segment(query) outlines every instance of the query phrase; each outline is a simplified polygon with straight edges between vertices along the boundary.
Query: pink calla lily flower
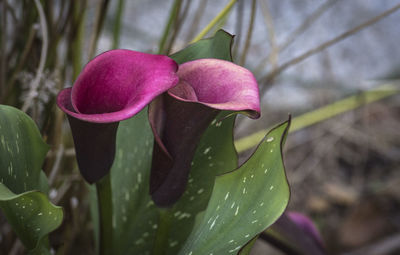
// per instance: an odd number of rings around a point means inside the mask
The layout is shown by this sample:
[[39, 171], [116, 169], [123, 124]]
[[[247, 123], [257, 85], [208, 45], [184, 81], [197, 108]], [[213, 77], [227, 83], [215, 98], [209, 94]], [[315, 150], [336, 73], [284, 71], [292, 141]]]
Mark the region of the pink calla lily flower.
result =
[[179, 84], [162, 95], [150, 104], [149, 111], [149, 119], [155, 138], [150, 183], [150, 193], [156, 205], [163, 207], [170, 206], [178, 200], [185, 190], [193, 157], [199, 140], [206, 129], [221, 110], [244, 113], [252, 118], [258, 118], [260, 114], [260, 103], [258, 86], [255, 78], [251, 72], [242, 67], [227, 61], [216, 59], [200, 59], [184, 63], [179, 66], [178, 74], [179, 78]]
[[84, 178], [90, 183], [96, 182], [108, 173], [114, 160], [116, 133], [119, 121], [130, 118], [140, 111], [156, 97], [174, 86], [178, 83], [177, 64], [167, 56], [149, 54], [127, 50], [111, 50], [96, 57], [85, 66], [72, 88], [67, 88], [61, 91], [57, 98], [57, 104], [67, 115], [70, 124], [75, 145], [77, 159], [80, 171]]

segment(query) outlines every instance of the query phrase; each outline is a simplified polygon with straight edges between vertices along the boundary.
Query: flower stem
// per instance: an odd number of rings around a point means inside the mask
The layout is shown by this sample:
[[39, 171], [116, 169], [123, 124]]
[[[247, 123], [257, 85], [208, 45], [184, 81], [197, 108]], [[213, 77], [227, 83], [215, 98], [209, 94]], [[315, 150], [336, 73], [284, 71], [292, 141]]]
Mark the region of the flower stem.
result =
[[228, 14], [233, 6], [237, 1], [238, 0], [231, 0], [217, 16], [200, 32], [190, 43], [194, 43], [198, 41], [204, 37], [216, 24]]
[[112, 246], [113, 241], [112, 226], [112, 204], [111, 189], [111, 185], [110, 174], [108, 174], [96, 183], [96, 188], [98, 200], [99, 224], [99, 246], [100, 244], [99, 251], [99, 255], [111, 255], [113, 251]]
[[168, 238], [168, 234], [171, 222], [171, 209], [160, 209], [159, 214], [159, 219], [155, 242], [154, 245], [153, 255], [164, 255], [166, 250], [165, 247], [167, 246]]
[[161, 40], [160, 39], [158, 54], [163, 54], [165, 50], [165, 45], [167, 41], [169, 34], [170, 36], [170, 31], [175, 20], [178, 19], [179, 13], [181, 6], [182, 0], [175, 0], [173, 3], [172, 9], [171, 9], [167, 24], [164, 30]]

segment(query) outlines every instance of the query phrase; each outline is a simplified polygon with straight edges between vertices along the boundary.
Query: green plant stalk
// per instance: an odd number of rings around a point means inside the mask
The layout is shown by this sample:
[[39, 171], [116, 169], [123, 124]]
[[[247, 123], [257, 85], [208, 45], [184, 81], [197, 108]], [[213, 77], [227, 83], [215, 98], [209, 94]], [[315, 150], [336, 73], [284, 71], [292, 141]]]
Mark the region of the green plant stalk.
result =
[[7, 13], [6, 8], [7, 10], [6, 2], [2, 0], [2, 4], [0, 5], [1, 9], [0, 28], [0, 80], [0, 97], [1, 99], [4, 94], [4, 90], [6, 89], [6, 67], [6, 57], [7, 51], [6, 53], [6, 48], [7, 22]]
[[101, 31], [102, 30], [107, 10], [110, 0], [104, 0], [102, 1], [98, 1], [97, 11], [95, 19], [95, 23], [93, 31], [91, 37], [89, 52], [89, 59], [93, 58], [96, 52], [97, 44]]
[[[292, 119], [291, 127], [288, 133], [292, 133], [336, 116], [342, 113], [348, 112], [362, 106], [388, 97], [400, 93], [400, 89], [393, 84], [384, 84], [372, 90], [364, 92], [358, 95], [354, 95], [317, 109], [303, 114]], [[267, 131], [266, 130], [262, 130], [242, 138], [235, 141], [235, 145], [238, 153], [248, 150], [257, 145], [264, 136]]]
[[96, 183], [96, 188], [98, 201], [99, 223], [99, 255], [113, 255], [113, 248], [112, 246], [113, 242], [112, 211], [112, 193], [110, 174], [108, 174]]
[[217, 16], [200, 32], [190, 43], [194, 43], [198, 41], [204, 37], [213, 27], [229, 13], [233, 6], [237, 1], [238, 0], [231, 0]]
[[171, 209], [159, 209], [159, 218], [158, 227], [154, 244], [154, 249], [152, 254], [155, 255], [164, 255], [166, 251], [165, 247], [167, 246], [168, 242], [169, 230], [171, 223]]
[[240, 61], [240, 65], [244, 66], [246, 62], [246, 56], [247, 58], [248, 51], [250, 48], [251, 41], [253, 30], [255, 17], [256, 11], [256, 0], [253, 0], [252, 2], [250, 18], [249, 24], [247, 32], [246, 39], [244, 47]]
[[73, 79], [75, 80], [78, 76], [82, 69], [82, 46], [84, 41], [83, 39], [85, 32], [85, 22], [86, 10], [82, 12], [82, 17], [79, 17], [80, 13], [80, 8], [83, 8], [79, 5], [81, 4], [78, 4], [74, 5], [73, 15], [73, 19], [78, 21], [78, 30], [76, 33], [76, 37], [73, 41], [72, 39], [70, 51], [72, 53], [73, 71]]
[[162, 54], [164, 51], [165, 45], [167, 41], [168, 37], [170, 33], [171, 28], [175, 20], [178, 18], [180, 6], [182, 2], [182, 0], [175, 0], [172, 7], [168, 21], [163, 33], [161, 40], [160, 39], [158, 54]]
[[124, 0], [119, 0], [116, 12], [116, 14], [113, 32], [113, 44], [112, 48], [116, 50], [119, 46], [120, 40], [121, 24], [123, 13], [125, 2]]
[[222, 28], [226, 23], [229, 17], [230, 12], [229, 12], [225, 14], [221, 19], [214, 27], [213, 32], [212, 30], [212, 34], [215, 34], [218, 30], [222, 29]]

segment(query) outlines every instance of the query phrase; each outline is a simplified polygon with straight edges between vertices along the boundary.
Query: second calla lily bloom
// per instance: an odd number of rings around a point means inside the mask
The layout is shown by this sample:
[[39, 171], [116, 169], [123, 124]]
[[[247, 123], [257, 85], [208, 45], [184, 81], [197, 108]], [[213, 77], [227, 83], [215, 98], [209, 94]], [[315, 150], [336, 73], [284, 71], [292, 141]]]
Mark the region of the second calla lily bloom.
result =
[[198, 143], [205, 130], [221, 110], [241, 112], [252, 118], [258, 118], [260, 114], [260, 103], [258, 87], [256, 80], [252, 73], [244, 68], [227, 61], [215, 59], [199, 59], [180, 65], [178, 70], [179, 84], [153, 101], [149, 108], [149, 119], [155, 138], [150, 185], [150, 192], [155, 203], [162, 207], [170, 206], [178, 200], [185, 190], [193, 157]]
[[57, 104], [67, 115], [71, 128], [74, 141], [79, 168], [86, 181], [93, 183], [99, 180], [108, 173], [114, 160], [116, 133], [119, 121], [130, 118], [141, 110], [156, 97], [174, 86], [178, 83], [177, 64], [171, 59], [166, 56], [149, 54], [127, 50], [112, 50], [99, 55], [87, 64], [77, 79], [73, 87], [62, 90], [57, 97]]

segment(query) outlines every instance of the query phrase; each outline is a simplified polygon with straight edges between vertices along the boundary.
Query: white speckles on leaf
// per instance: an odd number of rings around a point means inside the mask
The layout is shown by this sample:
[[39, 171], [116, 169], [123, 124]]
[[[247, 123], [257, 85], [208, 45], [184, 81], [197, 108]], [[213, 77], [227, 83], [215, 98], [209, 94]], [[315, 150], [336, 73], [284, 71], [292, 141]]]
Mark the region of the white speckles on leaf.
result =
[[19, 145], [18, 141], [15, 141], [17, 152], [18, 155], [20, 152]]
[[242, 246], [237, 246], [237, 247], [231, 250], [229, 250], [229, 253], [232, 253], [240, 249], [241, 247]]
[[225, 200], [227, 200], [229, 196], [229, 192], [227, 192], [225, 196]]
[[238, 205], [235, 212], [235, 215], [236, 217], [239, 211], [239, 207]]
[[211, 147], [207, 147], [203, 152], [204, 155], [205, 153], [205, 155], [209, 153], [212, 148]]
[[4, 136], [2, 134], [1, 136], [1, 142], [4, 148], [5, 149], [6, 149], [5, 140]]
[[197, 193], [200, 194], [204, 192], [204, 189], [202, 188], [198, 190]]
[[183, 213], [177, 218], [180, 220], [184, 219], [185, 218], [190, 218], [191, 216], [191, 214], [187, 213]]
[[272, 142], [274, 139], [274, 137], [269, 137], [269, 139], [268, 137], [266, 141], [268, 142]]
[[154, 203], [151, 199], [146, 205], [146, 208], [148, 208], [154, 205]]
[[134, 244], [137, 245], [139, 245], [145, 243], [145, 242], [143, 238], [139, 238], [141, 239], [136, 240]]
[[173, 247], [179, 244], [178, 243], [177, 241], [173, 241], [169, 243], [170, 248], [171, 247]]
[[218, 214], [210, 226], [209, 230], [211, 230], [214, 226], [216, 222], [216, 221], [219, 217], [219, 216]]

